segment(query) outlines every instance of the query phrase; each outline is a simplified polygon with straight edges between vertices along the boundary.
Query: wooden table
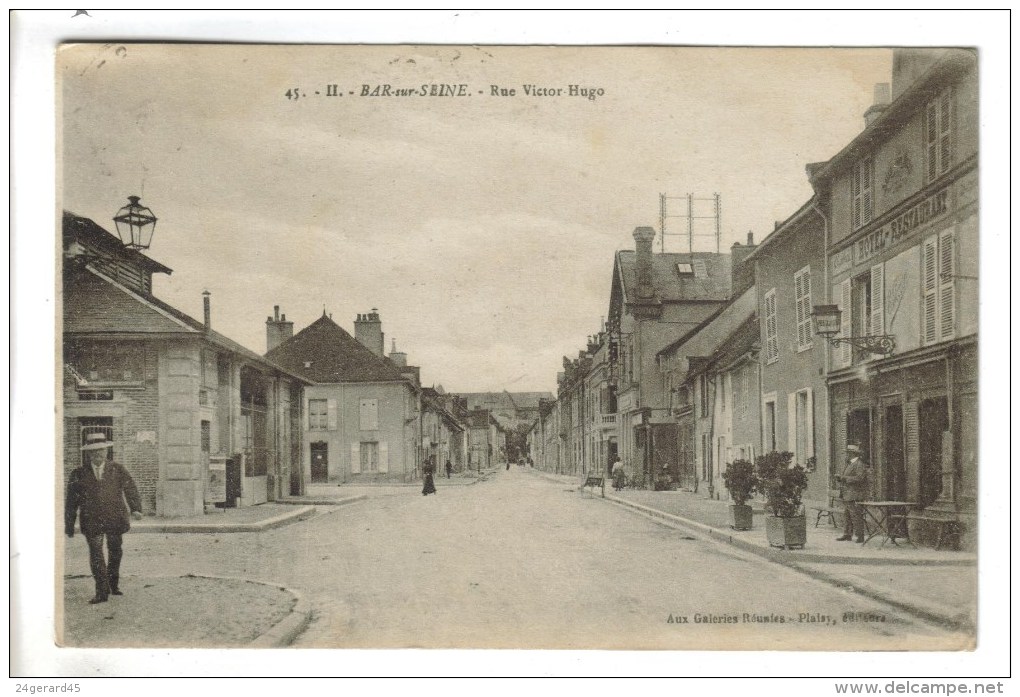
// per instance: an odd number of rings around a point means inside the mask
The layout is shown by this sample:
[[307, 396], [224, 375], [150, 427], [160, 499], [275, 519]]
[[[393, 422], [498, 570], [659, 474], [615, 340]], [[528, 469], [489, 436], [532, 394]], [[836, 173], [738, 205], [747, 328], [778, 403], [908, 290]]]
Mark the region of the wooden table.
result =
[[898, 547], [897, 538], [903, 538], [913, 547], [913, 542], [909, 540], [909, 535], [906, 516], [910, 509], [917, 505], [913, 502], [899, 501], [859, 501], [856, 503], [862, 507], [869, 534], [865, 540], [865, 544], [879, 534], [884, 535], [881, 546], [890, 541]]

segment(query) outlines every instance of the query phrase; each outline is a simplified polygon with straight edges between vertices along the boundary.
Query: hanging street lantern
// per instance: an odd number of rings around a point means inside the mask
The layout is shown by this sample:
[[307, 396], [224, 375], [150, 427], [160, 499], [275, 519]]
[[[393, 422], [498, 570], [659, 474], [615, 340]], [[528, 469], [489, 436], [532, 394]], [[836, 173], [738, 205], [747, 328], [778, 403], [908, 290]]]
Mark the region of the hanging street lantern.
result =
[[118, 234], [125, 247], [137, 250], [147, 249], [150, 245], [157, 219], [149, 208], [139, 205], [139, 196], [129, 196], [129, 204], [118, 211], [114, 218]]
[[841, 331], [841, 318], [842, 312], [837, 305], [815, 305], [811, 314], [814, 326], [814, 333], [824, 338], [832, 345], [848, 344], [861, 351], [886, 356], [892, 355], [895, 351], [895, 338], [891, 335], [873, 335], [842, 337], [835, 336]]

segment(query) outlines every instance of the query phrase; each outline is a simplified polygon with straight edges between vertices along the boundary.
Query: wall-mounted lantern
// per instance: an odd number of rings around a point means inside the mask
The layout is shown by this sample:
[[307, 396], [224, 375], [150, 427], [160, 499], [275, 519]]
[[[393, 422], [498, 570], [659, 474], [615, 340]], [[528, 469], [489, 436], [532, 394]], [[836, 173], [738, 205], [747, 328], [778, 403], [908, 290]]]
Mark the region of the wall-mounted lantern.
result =
[[814, 325], [814, 333], [824, 338], [832, 345], [848, 344], [860, 350], [880, 355], [888, 356], [895, 352], [895, 338], [891, 335], [877, 335], [842, 337], [835, 336], [841, 331], [841, 316], [842, 312], [837, 305], [815, 305], [811, 314]]
[[122, 242], [126, 247], [137, 250], [146, 249], [150, 246], [152, 237], [157, 219], [149, 208], [139, 205], [139, 196], [129, 196], [129, 204], [118, 211], [114, 218], [118, 234]]

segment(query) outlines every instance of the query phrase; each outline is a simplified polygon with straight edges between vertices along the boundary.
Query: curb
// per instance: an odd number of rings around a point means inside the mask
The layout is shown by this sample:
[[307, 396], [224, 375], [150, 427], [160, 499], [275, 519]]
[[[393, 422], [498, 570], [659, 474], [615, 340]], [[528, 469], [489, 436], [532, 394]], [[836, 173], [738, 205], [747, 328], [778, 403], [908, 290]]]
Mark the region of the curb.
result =
[[232, 581], [248, 582], [282, 590], [294, 597], [295, 603], [289, 614], [265, 632], [246, 644], [249, 648], [279, 648], [287, 646], [307, 627], [311, 619], [311, 608], [300, 593], [288, 587], [273, 583], [253, 579], [203, 574], [184, 574], [182, 578], [190, 577]]
[[813, 578], [844, 589], [848, 589], [867, 597], [886, 603], [926, 620], [953, 627], [972, 627], [972, 620], [953, 609], [896, 593], [869, 583], [861, 579], [850, 580], [806, 566], [805, 563], [833, 563], [832, 558], [815, 555], [810, 559], [790, 559], [783, 550], [762, 548], [711, 526], [650, 508], [646, 506], [607, 495], [606, 500], [622, 507], [630, 508], [644, 515], [693, 530], [713, 540], [719, 541], [785, 566]]
[[313, 506], [340, 506], [368, 499], [367, 493], [362, 495], [339, 499], [300, 497], [294, 499], [276, 501], [278, 503], [290, 505]]
[[252, 523], [137, 523], [130, 528], [132, 533], [223, 533], [260, 532], [279, 527], [308, 518], [314, 515], [317, 510], [312, 506], [303, 506], [295, 511], [282, 514], [266, 520]]

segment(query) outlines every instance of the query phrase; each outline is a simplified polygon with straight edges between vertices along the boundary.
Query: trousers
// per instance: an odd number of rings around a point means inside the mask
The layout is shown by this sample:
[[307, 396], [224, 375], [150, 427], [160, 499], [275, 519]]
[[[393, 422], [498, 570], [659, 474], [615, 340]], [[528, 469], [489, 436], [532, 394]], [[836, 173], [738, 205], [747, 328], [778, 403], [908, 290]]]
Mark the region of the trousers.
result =
[[855, 501], [845, 501], [844, 530], [844, 536], [849, 537], [854, 537], [858, 540], [864, 540], [867, 531], [865, 524], [863, 509], [861, 505]]
[[[122, 547], [122, 535], [118, 533], [102, 533], [94, 535], [86, 535], [89, 551], [91, 572], [95, 580], [96, 596], [102, 598], [107, 598], [112, 590], [118, 589], [119, 583], [119, 570], [123, 554]], [[104, 553], [104, 536], [109, 554], [108, 561]]]

